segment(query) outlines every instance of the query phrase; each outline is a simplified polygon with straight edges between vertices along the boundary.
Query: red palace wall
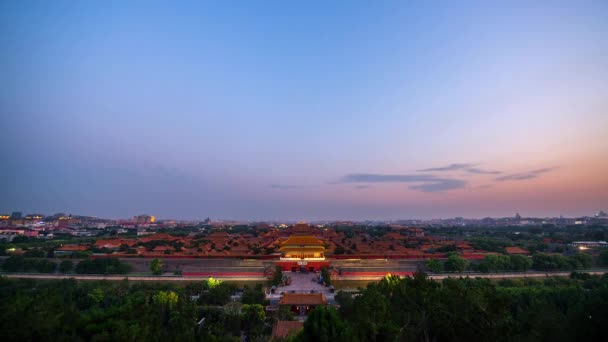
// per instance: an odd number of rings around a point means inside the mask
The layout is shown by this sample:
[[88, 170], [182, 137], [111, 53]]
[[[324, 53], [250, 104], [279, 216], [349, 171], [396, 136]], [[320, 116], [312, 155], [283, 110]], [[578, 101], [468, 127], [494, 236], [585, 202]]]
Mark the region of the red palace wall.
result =
[[[282, 271], [290, 271], [294, 270], [300, 270], [300, 266], [297, 261], [279, 261], [274, 264], [281, 267]], [[305, 267], [309, 271], [320, 271], [324, 267], [329, 268], [330, 263], [327, 261], [309, 261]]]

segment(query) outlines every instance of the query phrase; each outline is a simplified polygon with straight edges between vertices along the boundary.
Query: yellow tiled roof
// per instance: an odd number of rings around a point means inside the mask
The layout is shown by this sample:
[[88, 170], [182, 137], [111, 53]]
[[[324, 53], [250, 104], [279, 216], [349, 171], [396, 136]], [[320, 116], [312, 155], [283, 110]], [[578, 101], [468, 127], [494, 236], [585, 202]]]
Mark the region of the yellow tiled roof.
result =
[[290, 236], [287, 240], [281, 243], [282, 246], [293, 245], [301, 246], [302, 245], [317, 245], [324, 246], [324, 242], [319, 239], [315, 237], [311, 236]]
[[296, 246], [284, 246], [280, 248], [281, 253], [282, 252], [286, 251], [293, 252], [324, 252], [326, 248], [319, 246], [302, 247]]

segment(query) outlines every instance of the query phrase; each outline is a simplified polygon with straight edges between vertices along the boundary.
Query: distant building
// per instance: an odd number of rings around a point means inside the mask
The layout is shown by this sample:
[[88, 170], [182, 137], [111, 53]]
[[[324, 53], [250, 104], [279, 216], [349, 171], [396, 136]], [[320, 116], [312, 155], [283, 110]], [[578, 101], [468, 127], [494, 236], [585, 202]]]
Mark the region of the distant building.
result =
[[139, 225], [146, 224], [150, 224], [155, 222], [155, 218], [154, 216], [146, 215], [139, 215], [133, 217], [133, 223]]
[[56, 226], [59, 228], [66, 228], [70, 226], [74, 226], [79, 225], [81, 224], [81, 220], [75, 218], [70, 215], [68, 216], [63, 216], [58, 218], [56, 222]]
[[577, 242], [572, 242], [571, 245], [577, 248], [582, 250], [594, 248], [604, 248], [608, 247], [608, 243], [605, 241], [575, 241]]
[[39, 221], [43, 219], [44, 217], [43, 215], [39, 214], [30, 214], [25, 217], [26, 220], [37, 221]]
[[22, 212], [12, 212], [11, 217], [9, 217], [13, 220], [21, 220], [22, 218]]

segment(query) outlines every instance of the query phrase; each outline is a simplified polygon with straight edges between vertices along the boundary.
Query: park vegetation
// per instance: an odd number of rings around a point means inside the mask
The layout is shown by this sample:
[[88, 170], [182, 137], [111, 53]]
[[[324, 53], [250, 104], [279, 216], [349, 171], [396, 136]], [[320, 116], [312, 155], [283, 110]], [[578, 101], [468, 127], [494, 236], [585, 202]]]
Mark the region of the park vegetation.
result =
[[126, 281], [110, 282], [106, 281], [78, 282], [72, 279], [45, 281], [8, 279], [0, 277], [0, 340], [7, 341], [218, 341], [240, 341], [242, 336], [251, 341], [265, 341], [269, 339], [272, 325], [264, 311], [266, 302], [261, 285], [243, 288], [241, 301], [233, 301], [231, 295], [238, 291], [236, 285], [213, 279], [191, 284], [184, 287], [169, 283], [135, 283]]
[[571, 278], [561, 278], [504, 280], [497, 283], [481, 278], [449, 278], [440, 282], [431, 280], [423, 273], [416, 273], [413, 277], [403, 278], [388, 276], [378, 283], [370, 284], [356, 296], [341, 292], [337, 294], [336, 299], [340, 305], [339, 309], [321, 307], [314, 310], [309, 316], [300, 335], [294, 337], [294, 341], [503, 341], [600, 341], [605, 339], [605, 327], [608, 322], [608, 276], [595, 276], [573, 273]]

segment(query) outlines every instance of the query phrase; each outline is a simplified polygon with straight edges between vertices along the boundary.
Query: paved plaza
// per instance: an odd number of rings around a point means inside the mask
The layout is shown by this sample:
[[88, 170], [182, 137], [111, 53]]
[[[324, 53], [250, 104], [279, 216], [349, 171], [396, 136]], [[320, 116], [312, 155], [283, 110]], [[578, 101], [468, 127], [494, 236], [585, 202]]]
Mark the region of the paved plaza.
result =
[[267, 298], [273, 303], [279, 301], [282, 293], [323, 293], [329, 303], [334, 303], [334, 293], [331, 293], [329, 288], [322, 285], [313, 280], [315, 277], [315, 273], [288, 272], [284, 272], [284, 275], [291, 277], [291, 284], [287, 286], [281, 286], [277, 288], [274, 294], [267, 293]]

